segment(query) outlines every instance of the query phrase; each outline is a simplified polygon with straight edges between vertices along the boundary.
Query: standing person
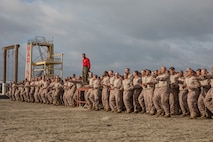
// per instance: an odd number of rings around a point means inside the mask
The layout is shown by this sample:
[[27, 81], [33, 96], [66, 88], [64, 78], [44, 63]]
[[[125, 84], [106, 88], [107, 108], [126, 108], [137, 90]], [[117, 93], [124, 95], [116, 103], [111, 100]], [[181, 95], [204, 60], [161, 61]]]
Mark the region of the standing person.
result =
[[40, 91], [41, 102], [45, 104], [47, 103], [46, 94], [47, 93], [48, 93], [47, 89], [49, 85], [49, 83], [46, 79], [46, 76], [42, 76], [42, 85]]
[[48, 89], [49, 91], [47, 95], [48, 101], [51, 103], [49, 104], [53, 104], [53, 97], [55, 90], [53, 89], [55, 84], [56, 80], [55, 78], [52, 78], [50, 82], [50, 86], [49, 84]]
[[[126, 67], [128, 68], [125, 68], [124, 73], [126, 73], [128, 78], [129, 79], [130, 79], [132, 83], [133, 79], [133, 75], [130, 71], [130, 68]], [[133, 95], [131, 95], [130, 101], [132, 106], [133, 106]], [[130, 93], [133, 94], [134, 89], [133, 91], [133, 89], [129, 90], [133, 92]], [[124, 104], [124, 106], [125, 106], [125, 105]]]
[[15, 96], [16, 88], [16, 83], [15, 80], [12, 84], [12, 100], [16, 101], [14, 100], [16, 100]]
[[76, 96], [74, 96], [76, 91], [77, 85], [78, 84], [74, 82], [77, 81], [76, 75], [74, 73], [71, 78], [70, 76], [70, 80], [68, 82], [68, 90], [67, 94], [68, 92], [67, 97], [68, 101], [68, 105], [72, 107], [76, 106], [76, 101], [74, 97]]
[[25, 80], [21, 81], [21, 84], [19, 84], [20, 94], [20, 98], [22, 102], [26, 101], [25, 92], [24, 83], [25, 85]]
[[34, 98], [34, 102], [38, 103], [39, 102], [38, 97], [39, 87], [38, 86], [39, 78], [36, 78], [35, 81], [34, 85], [35, 87]]
[[208, 115], [207, 118], [211, 118], [211, 117], [213, 114], [213, 67], [212, 65], [211, 71], [212, 72], [205, 77], [209, 79], [210, 79], [210, 83], [211, 87], [206, 95], [205, 100], [204, 98], [204, 103], [206, 108], [207, 114]]
[[154, 90], [154, 86], [155, 76], [156, 78], [155, 74], [150, 74], [152, 73], [151, 70], [146, 70], [146, 78], [144, 83], [143, 81], [143, 86], [144, 86], [143, 90], [146, 95], [145, 103], [146, 109], [145, 109], [147, 114], [149, 114], [153, 115], [155, 110], [154, 107], [153, 100]]
[[122, 111], [122, 103], [123, 105], [122, 100], [123, 102], [122, 95], [122, 78], [121, 78], [119, 73], [117, 71], [115, 74], [115, 79], [113, 85], [113, 91], [114, 89], [113, 93], [112, 100], [115, 100], [115, 107], [114, 105], [111, 109], [113, 110], [114, 107], [114, 112], [116, 109], [117, 113], [121, 113]]
[[146, 95], [144, 90], [145, 86], [142, 84], [145, 82], [146, 76], [146, 70], [142, 70], [141, 73], [141, 79], [142, 81], [141, 86], [142, 90], [138, 98], [139, 103], [142, 110], [141, 109], [141, 113], [145, 113], [146, 109], [145, 111], [146, 107], [145, 105]]
[[12, 81], [9, 85], [9, 89], [7, 93], [6, 94], [10, 99], [11, 101], [12, 99]]
[[44, 94], [45, 102], [46, 104], [50, 104], [50, 102], [48, 98], [49, 98], [48, 94], [50, 90], [49, 86], [51, 85], [51, 79], [49, 79], [51, 78], [47, 79], [45, 84], [44, 91], [45, 89]]
[[57, 76], [55, 79], [57, 80], [55, 81], [53, 89], [54, 89], [53, 100], [53, 104], [55, 105], [59, 105], [60, 103], [60, 97], [63, 93], [63, 90], [61, 81], [59, 77]]
[[132, 103], [132, 99], [131, 99], [133, 94], [132, 91], [133, 86], [132, 84], [132, 80], [128, 78], [128, 74], [126, 73], [124, 73], [124, 78], [122, 82], [123, 92], [123, 101], [126, 109], [126, 113], [130, 113], [132, 110], [132, 106], [133, 108]]
[[[158, 95], [160, 96], [154, 96], [153, 101], [154, 99], [154, 104], [157, 110], [157, 116], [162, 115], [163, 111], [165, 112], [165, 117], [170, 117], [170, 113], [169, 100], [169, 84], [170, 78], [168, 73], [166, 67], [161, 67], [160, 70], [160, 75], [156, 77], [156, 80], [159, 81], [159, 88], [158, 93], [159, 93]], [[161, 103], [163, 110], [158, 106], [159, 104], [155, 101], [159, 100], [155, 98], [158, 97], [159, 97], [161, 101]]]
[[154, 88], [153, 97], [153, 103], [155, 108], [158, 112], [157, 111], [157, 116], [164, 115], [164, 113], [161, 101], [161, 97], [160, 90], [159, 81], [157, 81], [156, 77], [161, 75], [161, 71], [159, 68], [157, 71], [156, 69], [155, 75], [155, 79], [154, 77], [153, 83], [155, 84]]
[[174, 67], [170, 67], [169, 69], [170, 79], [170, 99], [169, 97], [170, 111], [171, 115], [178, 115], [179, 113], [180, 108], [179, 107], [179, 100], [178, 96], [179, 92], [178, 79], [178, 74], [176, 74], [175, 69]]
[[34, 98], [35, 86], [35, 80], [36, 79], [32, 78], [30, 84], [30, 93], [29, 94], [30, 102], [34, 102]]
[[94, 73], [90, 72], [89, 77], [89, 85], [88, 86], [89, 88], [87, 92], [85, 92], [85, 99], [87, 103], [87, 108], [91, 110], [94, 109], [92, 103], [89, 98], [92, 94], [93, 92], [93, 85], [94, 79], [93, 78], [93, 74]]
[[184, 73], [181, 69], [178, 74], [178, 78], [179, 92], [178, 97], [179, 95], [179, 104], [181, 109], [182, 115], [183, 117], [187, 116], [189, 112], [188, 108], [187, 99], [188, 90], [185, 88], [184, 87], [185, 78]]
[[103, 86], [102, 91], [102, 103], [105, 111], [109, 111], [110, 110], [109, 101], [109, 91], [110, 79], [107, 71], [104, 71], [103, 73], [103, 77], [101, 82], [102, 88]]
[[195, 74], [193, 70], [189, 70], [188, 72], [187, 70], [187, 76], [186, 74], [187, 79], [185, 80], [185, 84], [184, 84], [188, 90], [188, 96], [187, 101], [189, 109], [190, 114], [190, 118], [193, 119], [197, 117], [199, 111], [198, 108], [198, 104], [197, 100], [198, 102], [199, 90], [198, 92], [200, 85], [199, 81], [195, 78]]
[[[207, 93], [211, 86], [210, 85], [210, 79], [203, 79], [205, 80], [200, 80], [201, 90], [201, 91], [198, 98], [198, 108], [200, 112], [201, 118], [205, 118], [207, 116], [205, 104], [204, 106], [204, 100]], [[204, 68], [201, 70], [201, 76], [206, 76], [207, 74], [207, 70], [208, 69]]]
[[24, 86], [25, 88], [25, 97], [27, 102], [30, 102], [30, 95], [29, 97], [30, 89], [30, 81], [26, 79], [25, 82]]
[[138, 71], [134, 71], [133, 76], [134, 77], [133, 80], [133, 100], [134, 112], [137, 113], [142, 110], [141, 109], [138, 99], [138, 98], [140, 94], [142, 89], [141, 86], [142, 81], [140, 75], [139, 77], [139, 73]]
[[20, 91], [18, 85], [19, 82], [15, 82], [13, 88], [14, 86], [14, 93], [15, 101], [20, 101], [19, 97], [19, 93]]
[[42, 103], [41, 95], [42, 91], [42, 88], [44, 84], [44, 76], [43, 76], [41, 77], [40, 78], [39, 85], [38, 98], [39, 102]]
[[82, 55], [83, 60], [82, 61], [82, 67], [83, 65], [82, 72], [82, 77], [83, 83], [84, 85], [88, 85], [89, 83], [88, 78], [88, 74], [90, 70], [90, 59], [86, 57], [86, 55], [84, 52]]
[[70, 88], [69, 89], [68, 82], [69, 84], [68, 79], [70, 78], [65, 78], [64, 81], [63, 89], [64, 89], [63, 99], [65, 107], [66, 106], [68, 106], [68, 92]]
[[93, 78], [93, 84], [92, 88], [93, 90], [90, 96], [89, 97], [89, 98], [92, 103], [92, 107], [93, 105], [94, 110], [98, 111], [100, 109], [99, 106], [100, 101], [99, 103], [100, 97], [100, 80], [98, 76], [96, 75], [94, 75]]
[[116, 110], [116, 104], [114, 94], [113, 86], [115, 78], [114, 73], [114, 72], [115, 71], [112, 70], [108, 71], [109, 76], [110, 78], [109, 77], [110, 83], [109, 88], [110, 92], [108, 93], [110, 93], [109, 98], [109, 105], [112, 112], [115, 112]]

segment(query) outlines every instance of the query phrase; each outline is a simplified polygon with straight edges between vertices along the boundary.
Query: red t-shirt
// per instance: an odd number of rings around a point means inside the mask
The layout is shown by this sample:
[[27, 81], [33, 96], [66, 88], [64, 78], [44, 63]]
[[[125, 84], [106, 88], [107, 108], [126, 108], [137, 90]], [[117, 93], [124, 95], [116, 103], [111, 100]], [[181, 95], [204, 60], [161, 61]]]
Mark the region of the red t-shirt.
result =
[[89, 58], [84, 58], [82, 61], [82, 65], [85, 66], [89, 67], [87, 68], [90, 69], [90, 62]]

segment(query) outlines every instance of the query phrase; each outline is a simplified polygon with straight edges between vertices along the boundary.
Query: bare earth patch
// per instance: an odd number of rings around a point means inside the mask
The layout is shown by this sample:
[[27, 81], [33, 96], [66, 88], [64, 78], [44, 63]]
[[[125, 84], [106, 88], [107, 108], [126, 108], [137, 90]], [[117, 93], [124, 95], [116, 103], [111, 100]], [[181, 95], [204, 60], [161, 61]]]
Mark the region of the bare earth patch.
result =
[[119, 114], [110, 112], [96, 111], [90, 111], [80, 107], [73, 108], [61, 106], [55, 106], [51, 105], [11, 101], [7, 99], [0, 99], [0, 142], [26, 141], [31, 142], [38, 142], [73, 141], [77, 142], [86, 141], [92, 142], [95, 141], [107, 142], [122, 141], [122, 142], [129, 141], [143, 141], [147, 142], [150, 141], [155, 142], [159, 141], [168, 142], [180, 142], [184, 141], [193, 142], [213, 142], [213, 120], [201, 119], [192, 120], [187, 117], [183, 118], [180, 116], [173, 116], [170, 118], [157, 117], [144, 114], [127, 114], [123, 113]]

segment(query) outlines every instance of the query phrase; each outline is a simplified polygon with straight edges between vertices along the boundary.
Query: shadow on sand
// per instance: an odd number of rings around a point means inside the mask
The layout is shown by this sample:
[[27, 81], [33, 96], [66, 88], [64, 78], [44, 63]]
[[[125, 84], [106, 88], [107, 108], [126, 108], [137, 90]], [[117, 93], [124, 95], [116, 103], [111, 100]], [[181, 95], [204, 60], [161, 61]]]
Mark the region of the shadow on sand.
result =
[[0, 99], [9, 99], [9, 97], [5, 95], [0, 95]]

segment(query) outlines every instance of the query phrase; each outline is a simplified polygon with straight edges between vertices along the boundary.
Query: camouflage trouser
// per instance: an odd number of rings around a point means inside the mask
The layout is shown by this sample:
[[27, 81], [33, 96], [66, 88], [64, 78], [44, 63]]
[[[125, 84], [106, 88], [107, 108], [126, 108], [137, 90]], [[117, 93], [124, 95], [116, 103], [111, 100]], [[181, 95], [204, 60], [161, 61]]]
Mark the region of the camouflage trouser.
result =
[[131, 90], [124, 90], [123, 93], [123, 100], [125, 107], [127, 111], [131, 111], [133, 107], [131, 101], [133, 100], [131, 99], [133, 95]]
[[61, 89], [57, 88], [56, 89], [53, 95], [53, 104], [55, 105], [59, 105], [61, 102], [61, 97], [63, 93], [63, 91]]
[[90, 101], [92, 102], [93, 108], [98, 109], [99, 109], [99, 104], [100, 90], [99, 89], [95, 89], [91, 92], [93, 93], [89, 96]]
[[186, 114], [190, 111], [188, 110], [187, 97], [188, 91], [186, 90], [180, 90], [179, 95], [179, 102], [181, 110], [183, 114]]
[[[142, 90], [138, 98], [138, 101], [143, 112], [144, 111], [145, 113], [146, 109], [145, 101], [147, 97], [146, 98], [145, 90]], [[148, 107], [148, 106], [147, 105], [147, 107]]]
[[180, 107], [179, 103], [179, 99], [178, 94], [179, 93], [177, 88], [170, 88], [169, 104], [170, 106], [170, 113], [175, 115], [179, 114]]
[[117, 107], [116, 107], [118, 111], [121, 111], [122, 109], [122, 103], [123, 105], [122, 101], [123, 102], [122, 94], [120, 90], [116, 89], [114, 89], [115, 98], [116, 104]]
[[157, 111], [157, 112], [164, 111], [166, 115], [169, 115], [170, 114], [169, 101], [169, 89], [166, 87], [161, 87], [156, 90], [158, 91], [154, 91], [154, 95], [153, 100], [154, 105]]
[[133, 103], [134, 111], [141, 111], [140, 103], [139, 103], [138, 99], [141, 92], [141, 89], [134, 89], [133, 94]]
[[109, 105], [109, 91], [107, 87], [103, 87], [102, 92], [102, 103], [105, 110], [109, 110], [110, 106]]
[[197, 116], [198, 112], [199, 114], [198, 105], [198, 91], [189, 91], [188, 94], [187, 102], [189, 109], [189, 110], [191, 117], [193, 117]]
[[92, 108], [92, 101], [89, 99], [93, 92], [93, 89], [89, 89], [86, 93], [85, 95], [85, 99], [87, 103], [89, 108]]
[[204, 100], [204, 103], [205, 105], [209, 110], [210, 111], [213, 113], [213, 88], [211, 88], [208, 92]]
[[84, 84], [88, 84], [89, 83], [88, 78], [88, 74], [89, 70], [88, 67], [83, 67], [82, 72], [82, 79]]
[[29, 95], [30, 102], [34, 102], [35, 101], [34, 98], [35, 88], [33, 87], [31, 87]]
[[67, 102], [68, 100], [68, 105], [71, 106], [73, 106], [73, 108], [76, 104], [75, 96], [75, 92], [78, 93], [78, 89], [77, 91], [75, 86], [72, 87], [72, 88], [68, 90], [67, 95], [67, 100], [68, 98]]
[[201, 115], [206, 115], [206, 108], [204, 102], [205, 97], [208, 91], [209, 90], [205, 88], [201, 88], [201, 92], [198, 98], [198, 108], [200, 112]]
[[151, 89], [146, 89], [145, 94], [146, 92], [146, 99], [145, 103], [146, 105], [146, 109], [145, 109], [147, 113], [154, 114], [155, 110], [154, 104], [153, 103], [153, 99], [154, 91], [151, 87]]

